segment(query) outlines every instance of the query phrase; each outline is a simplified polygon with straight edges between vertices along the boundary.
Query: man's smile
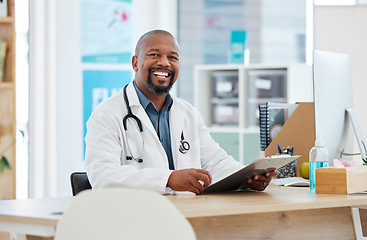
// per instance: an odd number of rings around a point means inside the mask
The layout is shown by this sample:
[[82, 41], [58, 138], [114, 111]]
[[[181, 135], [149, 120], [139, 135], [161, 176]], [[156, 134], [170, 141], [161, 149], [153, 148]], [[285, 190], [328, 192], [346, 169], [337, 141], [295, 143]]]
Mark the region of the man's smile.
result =
[[166, 78], [171, 74], [167, 72], [162, 72], [156, 71], [152, 73], [154, 74], [154, 75], [161, 78]]
[[150, 69], [150, 71], [153, 75], [162, 80], [170, 79], [170, 78], [173, 74], [174, 73], [170, 70], [156, 69]]

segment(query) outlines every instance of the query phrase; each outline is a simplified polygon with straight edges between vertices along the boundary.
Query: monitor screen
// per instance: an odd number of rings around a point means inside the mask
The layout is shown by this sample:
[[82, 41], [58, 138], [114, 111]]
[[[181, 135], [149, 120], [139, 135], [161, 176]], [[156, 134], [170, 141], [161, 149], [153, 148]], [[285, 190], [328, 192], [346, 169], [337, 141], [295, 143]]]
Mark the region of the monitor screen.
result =
[[314, 93], [315, 115], [315, 124], [316, 136], [320, 135], [324, 146], [327, 148], [329, 155], [329, 163], [332, 164], [332, 160], [336, 158], [340, 160], [352, 160], [351, 158], [341, 154], [342, 152], [347, 153], [352, 153], [354, 137], [353, 129], [345, 110], [347, 108], [353, 108], [353, 98], [349, 59], [348, 55], [344, 54], [320, 51], [314, 50], [314, 64], [313, 68], [314, 74]]

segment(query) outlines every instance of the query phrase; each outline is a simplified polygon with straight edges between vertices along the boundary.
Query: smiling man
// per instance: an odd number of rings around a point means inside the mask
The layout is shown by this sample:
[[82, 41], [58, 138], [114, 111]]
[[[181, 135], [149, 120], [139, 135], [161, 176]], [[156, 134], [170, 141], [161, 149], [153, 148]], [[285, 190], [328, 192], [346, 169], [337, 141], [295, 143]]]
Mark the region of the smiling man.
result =
[[[122, 187], [132, 187], [149, 189], [169, 194], [173, 191], [189, 191], [200, 195], [206, 187], [240, 169], [244, 166], [227, 154], [211, 137], [198, 111], [187, 102], [178, 98], [171, 97], [169, 92], [178, 77], [180, 56], [179, 46], [176, 40], [169, 32], [161, 30], [153, 30], [143, 35], [138, 41], [132, 61], [132, 66], [135, 73], [135, 78], [124, 90], [104, 101], [94, 110], [87, 124], [85, 167], [93, 188]], [[276, 172], [271, 172], [266, 175], [257, 175], [248, 181], [249, 188], [261, 191], [265, 189]]]
[[132, 65], [135, 72], [135, 81], [137, 86], [144, 94], [147, 97], [153, 102], [158, 111], [161, 109], [168, 93], [177, 79], [179, 71], [179, 46], [171, 34], [164, 31], [152, 31], [154, 32], [149, 32], [142, 36], [138, 42], [135, 50], [135, 54], [132, 59]]

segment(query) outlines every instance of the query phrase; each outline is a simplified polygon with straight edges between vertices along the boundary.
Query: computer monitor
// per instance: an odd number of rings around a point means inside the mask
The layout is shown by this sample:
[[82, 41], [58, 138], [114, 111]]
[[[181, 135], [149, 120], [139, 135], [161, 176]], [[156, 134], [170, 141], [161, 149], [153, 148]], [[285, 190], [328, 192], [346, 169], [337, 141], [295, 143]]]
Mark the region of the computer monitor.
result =
[[[340, 160], [353, 160], [349, 154], [354, 154], [353, 148], [354, 136], [356, 136], [363, 157], [366, 157], [366, 152], [364, 139], [353, 110], [353, 95], [350, 71], [349, 56], [345, 54], [335, 53], [315, 50], [313, 57], [314, 89], [315, 119], [315, 124], [316, 136], [320, 135], [324, 145], [327, 149], [329, 153], [329, 162], [336, 158]], [[352, 127], [353, 120], [354, 132]]]

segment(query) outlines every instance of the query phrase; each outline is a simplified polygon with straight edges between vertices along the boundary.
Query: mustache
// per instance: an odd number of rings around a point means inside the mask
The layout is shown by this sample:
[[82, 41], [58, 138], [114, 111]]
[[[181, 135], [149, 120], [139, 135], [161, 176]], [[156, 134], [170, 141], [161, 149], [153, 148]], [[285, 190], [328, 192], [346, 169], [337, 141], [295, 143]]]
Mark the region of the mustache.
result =
[[153, 67], [149, 68], [149, 70], [150, 74], [153, 70], [154, 71], [160, 70], [167, 71], [172, 75], [174, 75], [174, 72], [171, 70], [167, 68], [160, 68]]

